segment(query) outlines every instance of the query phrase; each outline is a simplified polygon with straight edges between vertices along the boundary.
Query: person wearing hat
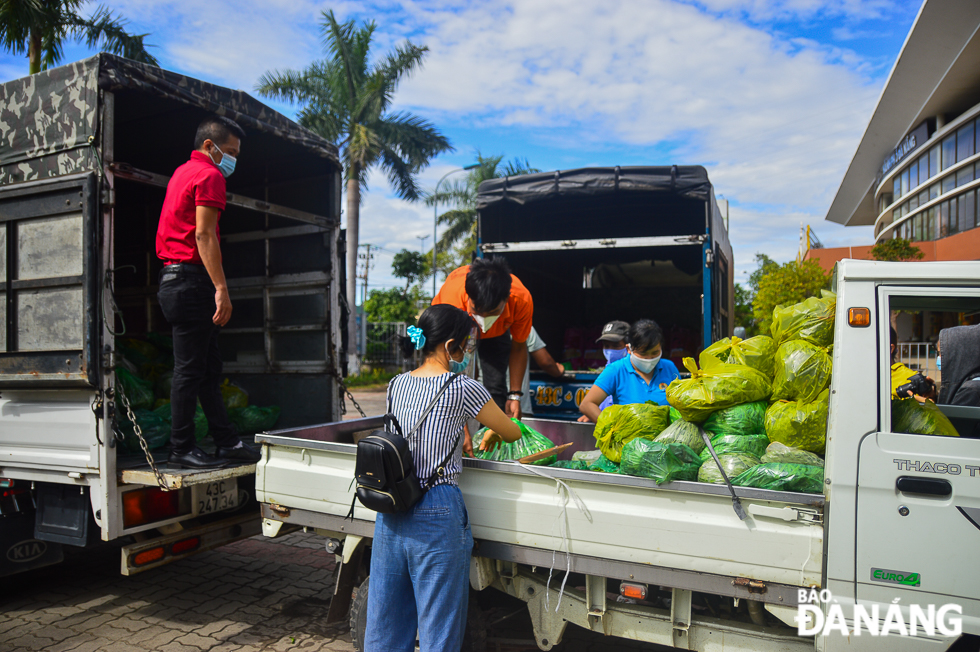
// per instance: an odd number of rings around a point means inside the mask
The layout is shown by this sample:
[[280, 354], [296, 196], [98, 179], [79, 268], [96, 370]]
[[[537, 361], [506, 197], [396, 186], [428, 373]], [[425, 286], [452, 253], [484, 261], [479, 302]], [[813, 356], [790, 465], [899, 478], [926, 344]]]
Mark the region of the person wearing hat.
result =
[[[622, 405], [652, 401], [660, 405], [667, 405], [666, 394], [667, 386], [680, 376], [676, 367], [670, 360], [662, 359], [663, 334], [658, 324], [652, 320], [642, 319], [630, 326], [627, 335], [628, 345], [623, 349], [615, 349], [625, 351], [618, 360], [611, 362], [601, 373], [581, 403], [580, 410], [591, 422], [597, 421], [604, 401], [611, 397], [615, 404]], [[603, 337], [608, 327], [611, 332], [622, 328], [613, 326], [613, 322], [604, 328]], [[607, 360], [618, 354], [608, 353]], [[607, 350], [604, 345], [608, 340], [603, 340], [605, 355]]]

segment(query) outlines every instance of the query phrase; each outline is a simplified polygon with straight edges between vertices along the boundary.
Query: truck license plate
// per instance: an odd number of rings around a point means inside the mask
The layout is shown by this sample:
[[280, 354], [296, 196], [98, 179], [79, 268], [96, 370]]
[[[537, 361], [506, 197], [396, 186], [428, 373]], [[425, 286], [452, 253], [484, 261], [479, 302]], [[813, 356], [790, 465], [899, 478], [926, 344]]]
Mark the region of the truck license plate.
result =
[[238, 498], [237, 479], [231, 478], [193, 486], [194, 515], [200, 515], [207, 514], [234, 508], [238, 506]]

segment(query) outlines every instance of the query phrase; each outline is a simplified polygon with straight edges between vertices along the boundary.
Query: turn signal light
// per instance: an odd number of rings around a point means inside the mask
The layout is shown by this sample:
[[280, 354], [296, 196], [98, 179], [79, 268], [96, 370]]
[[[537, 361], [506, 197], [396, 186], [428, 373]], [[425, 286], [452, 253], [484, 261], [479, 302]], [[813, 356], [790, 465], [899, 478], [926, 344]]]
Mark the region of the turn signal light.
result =
[[644, 600], [647, 596], [647, 585], [623, 582], [620, 587], [620, 592], [622, 596], [633, 599]]
[[859, 307], [857, 308], [849, 308], [848, 313], [848, 324], [853, 327], [869, 327], [871, 322], [870, 311], [868, 308]]
[[200, 545], [200, 538], [196, 536], [190, 538], [181, 540], [172, 544], [171, 547], [171, 555], [180, 555], [197, 549]]
[[124, 527], [129, 528], [176, 517], [188, 512], [181, 509], [181, 491], [175, 491], [165, 492], [155, 486], [122, 493]]
[[158, 561], [164, 558], [165, 554], [165, 548], [162, 546], [143, 551], [136, 554], [130, 559], [133, 566], [141, 566]]

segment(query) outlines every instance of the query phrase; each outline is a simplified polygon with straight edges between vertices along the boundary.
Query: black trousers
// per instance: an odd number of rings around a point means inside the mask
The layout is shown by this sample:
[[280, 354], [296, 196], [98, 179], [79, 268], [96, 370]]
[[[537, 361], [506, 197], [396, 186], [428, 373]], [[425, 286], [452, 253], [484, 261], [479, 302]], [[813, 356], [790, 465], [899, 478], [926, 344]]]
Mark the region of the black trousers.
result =
[[504, 409], [510, 381], [508, 372], [512, 338], [509, 332], [497, 337], [480, 339], [478, 347], [483, 376], [483, 384], [499, 407]]
[[171, 395], [172, 428], [170, 449], [177, 453], [186, 453], [195, 447], [194, 414], [199, 400], [208, 422], [208, 431], [217, 446], [229, 447], [237, 445], [240, 440], [238, 433], [229, 420], [220, 390], [223, 367], [217, 341], [220, 330], [212, 321], [216, 308], [214, 297], [215, 289], [207, 274], [183, 272], [171, 273], [165, 268], [161, 273], [158, 299], [164, 315], [173, 327], [173, 347], [175, 363]]

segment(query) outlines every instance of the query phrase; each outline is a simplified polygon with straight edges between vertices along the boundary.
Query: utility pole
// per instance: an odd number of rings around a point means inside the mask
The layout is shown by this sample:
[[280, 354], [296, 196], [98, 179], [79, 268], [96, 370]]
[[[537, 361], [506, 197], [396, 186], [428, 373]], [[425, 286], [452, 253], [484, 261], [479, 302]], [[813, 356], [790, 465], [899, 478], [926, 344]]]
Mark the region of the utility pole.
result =
[[424, 235], [420, 235], [415, 237], [420, 240], [420, 253], [424, 253], [424, 243], [426, 239], [431, 236], [428, 234]]
[[363, 272], [357, 277], [363, 281], [362, 288], [361, 303], [362, 307], [367, 297], [367, 291], [369, 271], [373, 266], [373, 251], [379, 248], [368, 243], [359, 245], [365, 249], [365, 253], [358, 254], [358, 259], [363, 261]]

